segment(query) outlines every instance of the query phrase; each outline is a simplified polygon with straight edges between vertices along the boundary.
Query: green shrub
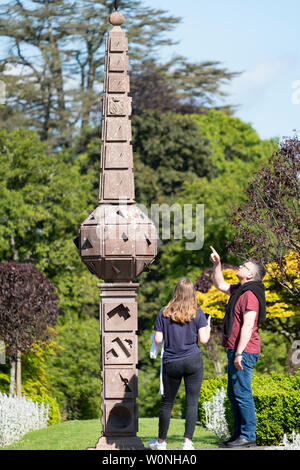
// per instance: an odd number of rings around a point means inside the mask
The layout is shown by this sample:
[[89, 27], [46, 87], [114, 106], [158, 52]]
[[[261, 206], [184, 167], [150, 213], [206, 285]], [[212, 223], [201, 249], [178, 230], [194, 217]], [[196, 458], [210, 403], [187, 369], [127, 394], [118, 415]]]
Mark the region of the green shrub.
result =
[[[31, 399], [41, 404], [42, 402], [46, 405], [49, 404], [49, 415], [48, 426], [59, 423], [61, 420], [59, 405], [55, 399], [50, 394], [43, 382], [43, 376], [39, 376], [38, 378], [34, 377], [32, 379], [28, 379], [27, 375], [29, 371], [26, 371], [24, 379], [22, 382], [22, 387], [21, 391], [22, 395], [26, 397], [26, 399]], [[6, 373], [0, 371], [0, 392], [4, 393], [8, 395], [9, 393], [9, 386], [10, 382], [9, 377], [9, 369], [6, 363]]]
[[259, 445], [265, 445], [276, 444], [283, 440], [283, 434], [289, 434], [293, 431], [299, 431], [300, 427], [300, 396], [299, 392], [300, 384], [300, 378], [282, 374], [273, 374], [270, 376], [254, 376], [253, 381], [253, 390], [257, 419], [257, 440]]
[[[258, 445], [275, 445], [282, 441], [283, 435], [292, 433], [294, 431], [298, 432], [300, 428], [300, 377], [281, 374], [275, 374], [265, 375], [253, 375], [252, 387], [257, 419], [257, 426], [256, 433]], [[217, 378], [203, 381], [199, 403], [199, 419], [205, 424], [205, 413], [203, 407], [203, 403], [211, 398], [222, 385], [226, 391], [227, 385], [227, 376], [222, 376]], [[233, 420], [229, 399], [227, 398], [225, 402], [227, 422], [230, 430], [232, 430]]]

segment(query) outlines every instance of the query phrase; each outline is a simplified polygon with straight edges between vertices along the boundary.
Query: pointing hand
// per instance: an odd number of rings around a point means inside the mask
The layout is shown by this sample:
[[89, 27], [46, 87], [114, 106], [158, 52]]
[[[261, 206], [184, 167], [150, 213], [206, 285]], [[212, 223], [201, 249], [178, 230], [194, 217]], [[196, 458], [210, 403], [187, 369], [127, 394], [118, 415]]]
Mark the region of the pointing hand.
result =
[[216, 265], [220, 263], [220, 257], [218, 253], [216, 251], [211, 245], [210, 248], [212, 251], [211, 256], [210, 254], [210, 259], [214, 265]]

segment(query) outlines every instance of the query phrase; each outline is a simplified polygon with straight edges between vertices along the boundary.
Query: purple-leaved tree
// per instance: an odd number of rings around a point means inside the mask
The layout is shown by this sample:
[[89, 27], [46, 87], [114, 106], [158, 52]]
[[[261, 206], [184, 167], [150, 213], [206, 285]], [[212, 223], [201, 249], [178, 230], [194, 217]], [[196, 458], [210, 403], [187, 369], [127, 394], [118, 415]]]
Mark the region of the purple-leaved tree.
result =
[[52, 284], [39, 270], [29, 263], [8, 262], [6, 263], [0, 263], [0, 338], [4, 341], [11, 364], [10, 396], [14, 394], [15, 377], [16, 375], [16, 386], [17, 396], [21, 397], [21, 354], [26, 351], [30, 351], [35, 344], [49, 342], [53, 334], [51, 330], [56, 324], [58, 313], [58, 299], [55, 288]]
[[[283, 140], [278, 149], [270, 158], [268, 164], [255, 174], [247, 189], [247, 199], [242, 207], [236, 208], [232, 211], [231, 223], [235, 226], [236, 232], [235, 237], [229, 248], [242, 259], [246, 259], [251, 256], [259, 260], [267, 267], [268, 263], [272, 263], [272, 269], [269, 273], [285, 290], [291, 301], [299, 305], [300, 301], [300, 289], [297, 281], [300, 267], [300, 143], [298, 137]], [[287, 263], [287, 255], [292, 253], [298, 269], [291, 269]]]

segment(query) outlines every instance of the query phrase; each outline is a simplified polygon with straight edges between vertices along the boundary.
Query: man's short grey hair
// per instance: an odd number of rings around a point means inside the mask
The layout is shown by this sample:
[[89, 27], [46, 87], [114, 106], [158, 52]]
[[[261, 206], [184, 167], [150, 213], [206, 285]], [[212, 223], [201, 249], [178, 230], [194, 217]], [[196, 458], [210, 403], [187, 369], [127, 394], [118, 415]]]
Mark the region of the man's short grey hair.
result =
[[246, 261], [251, 262], [254, 268], [254, 276], [253, 280], [258, 281], [262, 281], [266, 274], [266, 270], [263, 264], [259, 261], [255, 259], [251, 258]]

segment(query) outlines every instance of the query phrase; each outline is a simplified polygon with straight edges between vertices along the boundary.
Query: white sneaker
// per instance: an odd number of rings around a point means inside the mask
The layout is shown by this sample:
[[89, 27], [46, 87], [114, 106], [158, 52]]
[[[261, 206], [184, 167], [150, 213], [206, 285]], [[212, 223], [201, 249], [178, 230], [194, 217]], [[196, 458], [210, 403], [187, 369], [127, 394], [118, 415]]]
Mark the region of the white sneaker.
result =
[[194, 448], [193, 444], [191, 440], [187, 441], [186, 441], [182, 443], [182, 449], [185, 450], [194, 450]]
[[149, 440], [148, 446], [150, 449], [155, 450], [166, 450], [166, 441], [165, 441], [161, 443], [157, 440], [159, 439], [155, 439], [150, 441]]

